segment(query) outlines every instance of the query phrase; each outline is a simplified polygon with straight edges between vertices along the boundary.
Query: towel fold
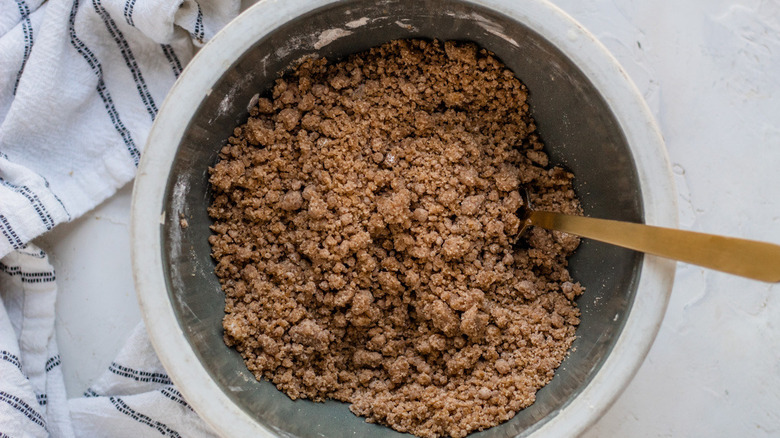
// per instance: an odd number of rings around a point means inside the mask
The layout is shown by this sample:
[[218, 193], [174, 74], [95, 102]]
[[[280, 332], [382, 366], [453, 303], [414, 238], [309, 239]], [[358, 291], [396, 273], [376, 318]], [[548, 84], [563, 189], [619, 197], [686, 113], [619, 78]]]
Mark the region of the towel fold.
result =
[[142, 323], [137, 326], [116, 358], [109, 367], [85, 392], [83, 397], [67, 400], [62, 371], [62, 362], [58, 354], [54, 333], [55, 303], [57, 292], [55, 272], [44, 252], [32, 245], [27, 245], [0, 260], [0, 295], [5, 306], [0, 306], [0, 436], [17, 437], [144, 437], [148, 436], [193, 437], [214, 437], [213, 432], [197, 415], [176, 388], [157, 358]]
[[214, 436], [177, 390], [156, 357], [142, 324], [137, 327], [115, 361], [81, 398], [67, 400], [60, 359], [54, 334], [56, 277], [46, 254], [29, 242], [37, 236], [92, 209], [134, 177], [148, 132], [167, 92], [199, 47], [239, 13], [240, 2], [231, 0], [0, 0], [0, 299], [0, 437], [143, 437], [147, 436], [204, 437]]
[[48, 0], [0, 0], [0, 164], [0, 258], [59, 224], [80, 216], [110, 196], [134, 176], [149, 129], [168, 91], [196, 50], [239, 12], [238, 0]]

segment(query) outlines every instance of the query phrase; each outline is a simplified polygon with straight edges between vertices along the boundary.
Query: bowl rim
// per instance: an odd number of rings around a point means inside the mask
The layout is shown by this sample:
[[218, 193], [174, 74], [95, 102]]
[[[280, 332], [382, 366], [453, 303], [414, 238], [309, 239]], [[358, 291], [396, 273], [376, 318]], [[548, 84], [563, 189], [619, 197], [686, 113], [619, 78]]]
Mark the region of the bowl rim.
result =
[[[134, 185], [131, 212], [131, 253], [136, 293], [149, 336], [162, 364], [191, 406], [220, 435], [270, 437], [278, 436], [231, 401], [212, 379], [187, 341], [168, 296], [161, 251], [161, 225], [166, 220], [163, 208], [164, 195], [173, 159], [189, 121], [203, 99], [228, 67], [258, 40], [294, 17], [336, 3], [340, 0], [289, 0], [282, 2], [260, 1], [240, 15], [215, 35], [190, 61], [168, 94], [150, 131]], [[609, 52], [591, 33], [556, 6], [545, 0], [526, 0], [520, 9], [513, 0], [458, 0], [495, 11], [521, 23], [542, 36], [564, 53], [585, 75], [604, 98], [622, 129], [637, 166], [646, 224], [673, 227], [678, 226], [676, 193], [671, 167], [661, 134], [646, 103], [626, 72]], [[672, 288], [676, 265], [673, 261], [645, 255], [632, 309], [643, 309], [630, 312], [614, 346], [597, 373], [573, 399], [553, 413], [550, 419], [521, 432], [519, 436], [577, 436], [594, 423], [615, 401], [635, 375], [652, 345], [662, 322]]]

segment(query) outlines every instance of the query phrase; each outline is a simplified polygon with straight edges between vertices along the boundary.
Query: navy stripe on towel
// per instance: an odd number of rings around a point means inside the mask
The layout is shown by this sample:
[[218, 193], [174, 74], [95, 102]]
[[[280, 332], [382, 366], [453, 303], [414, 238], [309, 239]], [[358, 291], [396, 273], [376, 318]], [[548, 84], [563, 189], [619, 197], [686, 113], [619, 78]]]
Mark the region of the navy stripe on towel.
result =
[[56, 355], [48, 359], [45, 365], [45, 372], [49, 372], [53, 369], [61, 364], [60, 355]]
[[124, 10], [124, 14], [123, 14], [128, 24], [134, 27], [135, 27], [134, 22], [132, 16], [134, 11], [134, 7], [136, 0], [127, 0], [125, 4]]
[[160, 389], [161, 394], [173, 401], [174, 401], [182, 405], [191, 410], [193, 410], [189, 404], [185, 401], [181, 393], [177, 389], [172, 386], [171, 386]]
[[51, 230], [55, 225], [54, 221], [43, 203], [37, 195], [26, 186], [19, 186], [7, 181], [0, 177], [0, 183], [26, 198], [30, 203], [43, 223], [47, 230]]
[[25, 245], [25, 247], [21, 249], [20, 248], [20, 252], [24, 254], [35, 258], [42, 259], [46, 258], [46, 254], [45, 251], [41, 250], [37, 250], [33, 251], [28, 245]]
[[69, 19], [69, 35], [71, 44], [86, 61], [98, 78], [97, 91], [102, 100], [110, 118], [116, 130], [121, 136], [134, 163], [137, 167], [140, 159], [140, 151], [136, 146], [129, 131], [124, 125], [120, 119], [119, 115], [104, 81], [104, 75], [102, 67], [94, 53], [77, 37], [75, 30], [75, 19], [79, 4], [79, 0], [74, 0]]
[[25, 246], [24, 244], [13, 229], [7, 219], [4, 215], [0, 214], [0, 231], [6, 238], [14, 249], [19, 249]]
[[22, 272], [19, 266], [8, 266], [1, 262], [0, 263], [0, 272], [3, 272], [11, 276], [20, 276], [21, 281], [24, 283], [39, 283], [52, 282], [56, 280], [55, 274], [53, 271], [39, 272]]
[[126, 65], [130, 71], [141, 99], [145, 106], [153, 122], [158, 110], [145, 81], [129, 45], [124, 36], [105, 8], [101, 5], [100, 0], [92, 0], [93, 7], [104, 23], [107, 29], [119, 48]]
[[[69, 222], [72, 218], [65, 206], [59, 197], [51, 190], [49, 182], [46, 178], [41, 176], [41, 178], [44, 182], [44, 186], [48, 189], [50, 193], [60, 205], [67, 216]], [[5, 153], [0, 152], [0, 158], [6, 160], [10, 162], [9, 158]], [[0, 180], [4, 182], [4, 184], [9, 185], [10, 183], [5, 182], [1, 177]], [[28, 189], [29, 190], [26, 186], [22, 186]], [[54, 223], [54, 221], [51, 222]], [[37, 199], [37, 194], [36, 197]]]
[[0, 360], [8, 362], [21, 371], [22, 371], [21, 365], [19, 357], [9, 352], [4, 350], [0, 350]]
[[91, 388], [87, 388], [87, 389], [83, 394], [83, 396], [88, 398], [91, 397], [100, 397], [101, 395], [99, 394]]
[[30, 17], [30, 10], [25, 1], [23, 0], [16, 0], [17, 5], [22, 21], [22, 28], [24, 36], [24, 51], [22, 63], [20, 69], [17, 73], [13, 90], [13, 95], [16, 94], [19, 82], [30, 54], [33, 44], [33, 29]]
[[68, 218], [69, 222], [72, 218], [69, 212], [59, 197], [50, 189], [50, 185], [47, 179], [42, 177], [45, 187], [50, 190], [50, 191], [52, 195], [58, 202], [66, 214]]
[[0, 391], [0, 401], [4, 402], [24, 415], [32, 422], [46, 429], [46, 423], [43, 417], [33, 408], [17, 396]]
[[47, 394], [43, 393], [45, 394], [36, 394], [36, 399], [39, 405], [41, 406], [45, 406], [47, 403]]
[[204, 40], [205, 33], [203, 25], [203, 16], [201, 8], [198, 2], [195, 1], [198, 10], [197, 13], [196, 20], [194, 28], [193, 35], [196, 39], [202, 43]]
[[145, 382], [158, 383], [168, 385], [172, 385], [173, 383], [167, 374], [161, 373], [157, 373], [135, 370], [118, 364], [113, 361], [109, 367], [109, 371], [117, 375], [129, 378], [141, 382]]
[[161, 47], [165, 56], [172, 68], [174, 76], [178, 78], [182, 70], [182, 67], [180, 62], [174, 51], [172, 46], [165, 44], [161, 44]]
[[157, 430], [163, 436], [180, 437], [179, 433], [160, 422], [153, 420], [149, 417], [134, 410], [127, 405], [123, 400], [118, 397], [110, 397], [109, 399], [118, 411], [130, 417], [139, 422]]

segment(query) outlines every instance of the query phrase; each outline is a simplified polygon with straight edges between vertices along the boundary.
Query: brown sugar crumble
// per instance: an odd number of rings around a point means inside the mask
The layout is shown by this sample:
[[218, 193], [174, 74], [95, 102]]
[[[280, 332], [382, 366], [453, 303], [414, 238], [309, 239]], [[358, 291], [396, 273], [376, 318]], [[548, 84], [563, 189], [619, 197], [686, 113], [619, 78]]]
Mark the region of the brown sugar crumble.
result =
[[257, 379], [266, 378], [291, 397], [321, 401], [329, 398], [347, 402], [357, 416], [423, 437], [460, 436], [504, 422], [534, 402], [536, 391], [550, 381], [573, 341], [580, 314], [573, 300], [584, 290], [567, 271], [567, 258], [580, 243], [577, 237], [535, 228], [519, 236], [520, 189], [527, 188], [537, 208], [577, 214], [580, 209], [572, 188], [572, 173], [550, 165], [529, 112], [526, 87], [491, 53], [472, 44], [399, 39], [331, 64], [323, 59], [309, 59], [275, 83], [270, 97], [260, 98], [247, 123], [236, 128], [211, 172], [213, 233], [209, 239], [226, 299], [224, 324], [226, 344], [236, 347]]

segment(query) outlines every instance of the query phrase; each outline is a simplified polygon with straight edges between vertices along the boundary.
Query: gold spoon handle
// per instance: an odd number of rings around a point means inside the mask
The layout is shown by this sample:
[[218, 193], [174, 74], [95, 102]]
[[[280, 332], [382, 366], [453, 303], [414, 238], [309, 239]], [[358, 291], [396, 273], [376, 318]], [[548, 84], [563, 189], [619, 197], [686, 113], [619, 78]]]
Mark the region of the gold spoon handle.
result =
[[631, 249], [741, 276], [767, 282], [780, 282], [780, 246], [763, 242], [742, 239], [618, 221], [575, 216], [549, 212], [533, 211], [528, 218], [528, 224], [538, 226], [550, 230], [557, 230]]

